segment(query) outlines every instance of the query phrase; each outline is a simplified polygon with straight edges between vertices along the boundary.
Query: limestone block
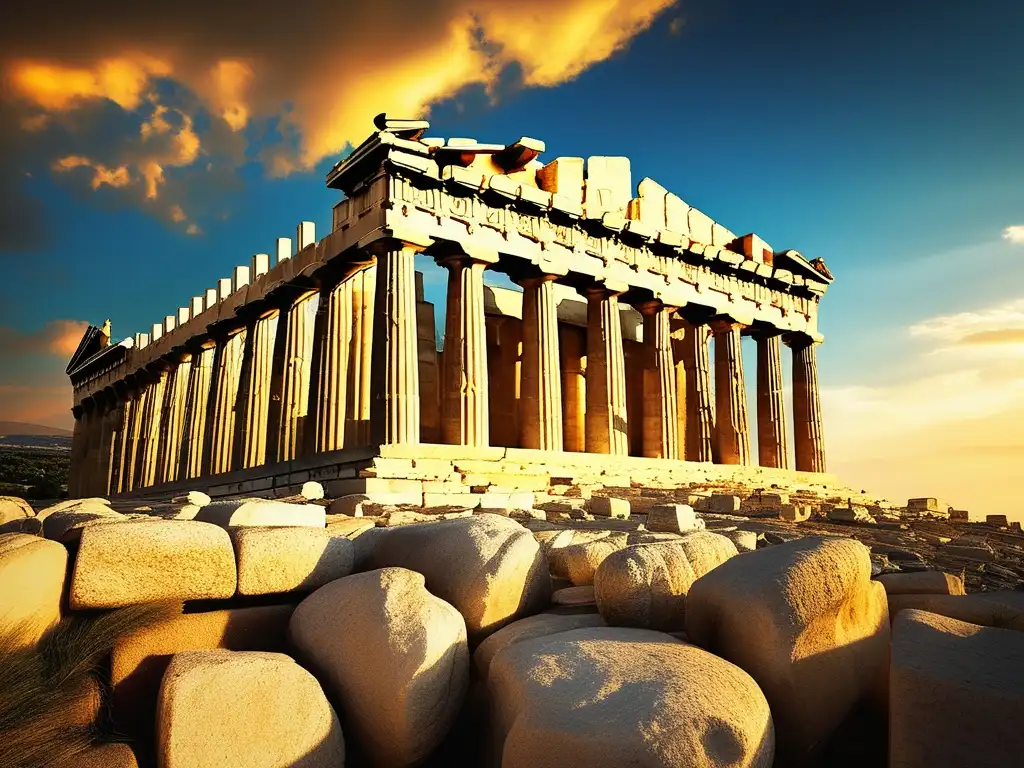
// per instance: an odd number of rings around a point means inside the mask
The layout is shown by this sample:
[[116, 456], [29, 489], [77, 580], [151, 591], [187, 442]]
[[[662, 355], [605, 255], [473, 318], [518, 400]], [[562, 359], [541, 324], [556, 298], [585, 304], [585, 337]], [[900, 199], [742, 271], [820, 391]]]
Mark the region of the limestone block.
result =
[[724, 494], [713, 494], [706, 503], [706, 510], [711, 513], [718, 514], [728, 514], [732, 515], [736, 514], [740, 511], [741, 503], [740, 497], [734, 495]]
[[324, 498], [325, 494], [322, 484], [316, 481], [306, 481], [301, 485], [300, 495], [308, 500], [313, 501], [319, 500]]
[[829, 521], [844, 522], [852, 522], [873, 524], [877, 521], [869, 513], [865, 507], [858, 505], [853, 505], [844, 507], [834, 507], [829, 510], [828, 517]]
[[692, 507], [684, 504], [666, 504], [662, 505], [654, 505], [647, 510], [647, 520], [645, 526], [648, 530], [654, 532], [685, 533], [695, 531], [700, 529], [702, 521], [697, 518]]
[[649, 177], [645, 177], [638, 183], [638, 200], [632, 201], [639, 203], [638, 218], [642, 223], [654, 229], [666, 229], [666, 198], [668, 194], [668, 190]]
[[962, 766], [1007, 766], [1019, 764], [1024, 750], [1024, 731], [1019, 727], [1024, 714], [1024, 633], [980, 626], [921, 611], [902, 611], [893, 624], [890, 688], [890, 740], [889, 765], [893, 768], [952, 768]]
[[996, 559], [995, 552], [990, 546], [984, 545], [962, 544], [954, 542], [946, 544], [942, 547], [942, 552], [947, 555], [967, 560], [983, 562], [990, 562]]
[[584, 205], [585, 217], [593, 219], [600, 218], [607, 212], [624, 212], [628, 203], [632, 197], [632, 183], [629, 157], [604, 157], [596, 156], [587, 158], [586, 165], [586, 179], [584, 183]]
[[595, 573], [602, 562], [611, 554], [626, 547], [628, 543], [627, 537], [623, 534], [614, 534], [591, 542], [570, 545], [553, 554], [558, 562], [557, 572], [564, 570], [570, 582], [575, 586], [584, 586], [594, 584]]
[[782, 519], [792, 522], [802, 522], [808, 520], [811, 515], [811, 507], [808, 505], [789, 503], [791, 504], [784, 504], [780, 506], [780, 515]]
[[774, 259], [774, 252], [771, 246], [766, 243], [762, 238], [755, 234], [751, 233], [739, 238], [739, 245], [743, 254], [749, 259], [759, 263], [772, 264]]
[[84, 529], [72, 576], [69, 600], [71, 609], [108, 608], [163, 601], [228, 598], [234, 594], [236, 585], [235, 560], [230, 538], [225, 530], [217, 526], [191, 521], [155, 521], [137, 524], [99, 525]]
[[690, 239], [700, 244], [711, 245], [713, 237], [712, 232], [714, 223], [711, 218], [701, 211], [692, 207], [688, 211], [689, 235]]
[[423, 493], [423, 504], [424, 508], [456, 507], [464, 509], [473, 509], [479, 506], [481, 494], [465, 493]]
[[790, 504], [790, 497], [788, 493], [780, 492], [761, 492], [757, 494], [757, 502], [762, 505], [768, 507], [775, 507]]
[[909, 499], [907, 503], [907, 510], [910, 512], [923, 513], [921, 512], [937, 513], [948, 512], [949, 505], [936, 498], [930, 497], [917, 498]]
[[88, 521], [102, 518], [112, 522], [127, 520], [126, 516], [107, 507], [97, 505], [88, 511], [82, 510], [57, 511], [42, 519], [44, 537], [53, 540], [59, 540], [71, 529], [77, 525]]
[[558, 606], [596, 606], [596, 598], [594, 586], [575, 586], [573, 587], [565, 587], [554, 592], [551, 599], [552, 604]]
[[551, 587], [546, 558], [530, 532], [514, 521], [497, 515], [484, 515], [404, 526], [384, 531], [375, 543], [369, 567], [379, 568], [393, 566], [411, 569], [423, 574], [432, 593], [452, 604], [464, 617], [471, 642], [475, 642], [518, 617], [536, 612], [549, 603]]
[[457, 716], [468, 686], [469, 670], [466, 625], [456, 609], [427, 591], [423, 575], [401, 568], [386, 568], [339, 579], [319, 589], [299, 605], [292, 617], [289, 634], [293, 644], [317, 670], [334, 699], [341, 703], [350, 737], [359, 743], [375, 765], [413, 765], [424, 758], [441, 742]]
[[566, 614], [542, 613], [521, 619], [507, 625], [484, 640], [473, 653], [472, 662], [481, 679], [486, 680], [492, 660], [502, 650], [520, 642], [578, 629], [607, 626], [604, 620], [597, 613]]
[[762, 549], [728, 560], [696, 581], [687, 593], [685, 629], [690, 640], [745, 669], [760, 685], [772, 708], [780, 754], [794, 762], [802, 761], [815, 746], [821, 744], [859, 700], [874, 692], [884, 679], [889, 633], [885, 587], [870, 580], [871, 564], [868, 548], [858, 542], [840, 537], [807, 537]]
[[584, 164], [583, 158], [569, 157], [558, 157], [537, 170], [536, 175], [537, 183], [540, 188], [548, 192], [564, 196], [577, 205], [583, 204]]
[[611, 532], [606, 530], [576, 530], [560, 528], [550, 537], [540, 540], [549, 564], [549, 568], [552, 575], [559, 578], [568, 578], [568, 567], [563, 550], [571, 546], [610, 537]]
[[202, 507], [211, 503], [212, 499], [207, 493], [196, 490], [190, 490], [185, 493], [176, 495], [171, 500], [173, 503], [186, 504], [198, 507]]
[[889, 613], [892, 620], [901, 612], [908, 609], [916, 609], [979, 625], [1024, 631], [1024, 593], [1016, 592], [986, 592], [965, 595], [913, 594], [893, 594], [888, 597]]
[[362, 517], [366, 506], [371, 503], [369, 497], [365, 494], [347, 494], [331, 501], [327, 508], [327, 515], [344, 515], [354, 517]]
[[160, 683], [172, 656], [183, 651], [211, 649], [223, 649], [237, 651], [286, 651], [287, 631], [294, 604], [282, 604], [182, 614], [170, 612], [167, 617], [143, 629], [119, 637], [112, 650], [110, 660], [110, 680], [112, 688], [113, 721], [120, 732], [145, 739], [155, 726], [151, 715], [155, 710]]
[[965, 591], [963, 583], [960, 577], [938, 571], [929, 570], [910, 573], [894, 573], [881, 575], [876, 579], [885, 587], [887, 596], [911, 594], [965, 595]]
[[240, 527], [232, 530], [238, 573], [238, 594], [249, 596], [313, 590], [333, 580], [349, 575], [352, 571], [354, 556], [354, 545], [344, 534], [320, 528], [288, 527]]
[[676, 195], [670, 192], [665, 195], [665, 208], [666, 228], [683, 236], [688, 238], [690, 234], [690, 230], [688, 217], [690, 207]]
[[177, 653], [171, 660], [161, 685], [157, 709], [158, 763], [164, 768], [224, 768], [231, 765], [264, 768], [298, 765], [320, 768], [331, 768], [344, 764], [345, 744], [339, 720], [316, 679], [286, 654], [208, 650]]
[[195, 518], [196, 521], [215, 524], [224, 527], [247, 526], [285, 526], [324, 527], [326, 520], [326, 510], [323, 506], [308, 504], [297, 504], [261, 499], [239, 499], [216, 501], [202, 508]]
[[67, 768], [138, 768], [138, 762], [133, 750], [126, 744], [114, 743], [93, 747], [82, 754], [75, 757], [73, 761], [65, 764]]
[[11, 521], [35, 516], [35, 513], [28, 502], [18, 497], [8, 496], [0, 496], [0, 524], [6, 523]]
[[354, 517], [346, 515], [327, 515], [326, 520], [326, 529], [332, 533], [344, 535], [350, 538], [354, 538], [369, 529], [374, 528], [376, 524], [375, 519], [371, 519], [362, 517]]
[[735, 530], [722, 533], [735, 544], [738, 552], [751, 552], [757, 550], [757, 542], [758, 536], [756, 532], [744, 530]]
[[724, 248], [732, 243], [737, 239], [735, 234], [722, 225], [714, 221], [712, 228], [712, 245], [720, 248]]
[[500, 755], [503, 768], [554, 766], [585, 766], [595, 768], [694, 766], [771, 766], [774, 750], [772, 716], [764, 697], [753, 680], [743, 670], [699, 648], [655, 631], [595, 626], [519, 641], [501, 650], [491, 660], [488, 677], [495, 755]]
[[42, 536], [43, 522], [35, 517], [22, 517], [16, 518], [6, 523], [0, 524], [0, 535], [4, 534], [15, 533], [28, 534], [36, 536]]
[[595, 595], [600, 614], [611, 626], [623, 626], [670, 631], [681, 630], [685, 625], [686, 594], [697, 579], [738, 553], [736, 546], [723, 535], [701, 532], [675, 540], [631, 546], [610, 554], [597, 569], [594, 580]]
[[593, 497], [589, 499], [585, 508], [587, 512], [597, 517], [620, 519], [628, 519], [630, 515], [630, 503], [627, 499], [623, 499], [611, 497]]
[[992, 525], [1003, 527], [1008, 527], [1009, 523], [1005, 514], [990, 514], [986, 516], [986, 523]]
[[0, 630], [12, 648], [33, 647], [41, 636], [59, 622], [61, 615], [60, 607], [68, 560], [67, 550], [60, 544], [27, 534], [12, 533], [0, 535]]

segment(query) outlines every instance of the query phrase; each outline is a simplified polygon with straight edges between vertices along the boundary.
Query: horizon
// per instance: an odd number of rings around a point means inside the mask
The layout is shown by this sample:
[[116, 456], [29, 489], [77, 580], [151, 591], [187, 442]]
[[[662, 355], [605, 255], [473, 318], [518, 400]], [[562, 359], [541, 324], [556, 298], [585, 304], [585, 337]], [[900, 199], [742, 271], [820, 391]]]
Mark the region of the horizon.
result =
[[[24, 7], [0, 56], [0, 187], [7, 202], [0, 214], [0, 261], [9, 272], [0, 294], [0, 419], [68, 429], [72, 394], [63, 369], [87, 326], [111, 318], [116, 340], [144, 330], [230, 271], [310, 219], [325, 237], [336, 193], [324, 187], [325, 171], [369, 134], [377, 112], [431, 120], [430, 135], [506, 143], [526, 135], [546, 142], [543, 163], [560, 156], [622, 155], [631, 159], [633, 186], [647, 175], [738, 234], [756, 232], [775, 248], [823, 258], [837, 279], [821, 303], [819, 364], [829, 473], [900, 505], [915, 497], [937, 497], [957, 508], [1024, 521], [1016, 479], [1024, 447], [1024, 135], [1024, 104], [1011, 96], [1024, 86], [1024, 59], [1016, 43], [1024, 26], [1024, 8], [1005, 0], [972, 10], [940, 1], [924, 15], [910, 4], [869, 3], [840, 10], [794, 0], [766, 8], [750, 1], [505, 2], [444, 3], [430, 15], [391, 1], [338, 14], [343, 43], [317, 48], [331, 26], [315, 2], [305, 11], [323, 30], [289, 19], [289, 29], [270, 7], [256, 7], [240, 28], [204, 35], [207, 8], [103, 10], [68, 39], [54, 23], [81, 15]], [[349, 29], [387, 25], [394, 53], [387, 59]], [[443, 308], [444, 283], [425, 278], [427, 298]]]

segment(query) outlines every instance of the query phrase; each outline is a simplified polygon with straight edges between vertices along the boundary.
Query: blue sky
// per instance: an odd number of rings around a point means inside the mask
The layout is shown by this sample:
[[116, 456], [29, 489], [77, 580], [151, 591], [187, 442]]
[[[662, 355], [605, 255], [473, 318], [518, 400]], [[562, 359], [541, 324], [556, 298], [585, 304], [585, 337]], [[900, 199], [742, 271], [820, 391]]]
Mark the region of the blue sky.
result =
[[[920, 382], [965, 371], [1011, 383], [991, 397], [1011, 410], [962, 414], [943, 434], [963, 431], [974, 419], [1015, 418], [1021, 406], [1012, 370], [1000, 378], [986, 373], [1016, 361], [1024, 378], [1019, 340], [985, 350], [982, 361], [941, 319], [969, 312], [983, 331], [1024, 328], [1013, 303], [1024, 297], [1024, 244], [1006, 232], [1024, 223], [1024, 4], [1001, 0], [968, 5], [953, 2], [765, 3], [720, 0], [550, 3], [453, 2], [430, 12], [383, 1], [380, 14], [414, 14], [394, 35], [407, 42], [409, 68], [371, 88], [358, 78], [375, 65], [367, 56], [345, 60], [343, 53], [308, 67], [253, 57], [242, 104], [250, 116], [243, 131], [218, 130], [217, 109], [232, 106], [223, 89], [212, 91], [181, 62], [217, 60], [217, 39], [171, 50], [136, 22], [124, 36], [112, 34], [67, 67], [142, 50], [174, 64], [171, 74], [146, 64], [155, 103], [181, 112], [167, 136], [197, 134], [198, 153], [165, 151], [163, 187], [149, 200], [133, 185], [90, 187], [91, 169], [142, 162], [117, 144], [153, 117], [153, 107], [87, 94], [70, 106], [36, 96], [13, 76], [27, 62], [63, 62], [46, 40], [24, 42], [4, 61], [8, 115], [49, 115], [48, 127], [3, 139], [0, 188], [38, 200], [49, 243], [0, 252], [7, 279], [0, 285], [0, 343], [9, 362], [0, 374], [0, 419], [16, 415], [25, 384], [50, 371], [62, 371], [64, 361], [37, 345], [54, 319], [99, 322], [110, 316], [117, 338], [145, 329], [259, 251], [271, 251], [275, 237], [292, 235], [297, 221], [310, 218], [326, 234], [336, 193], [324, 188], [323, 174], [341, 154], [342, 140], [358, 142], [370, 132], [372, 115], [394, 103], [430, 105], [431, 134], [505, 143], [525, 134], [546, 141], [545, 160], [558, 156], [625, 155], [631, 158], [634, 183], [648, 175], [738, 233], [755, 231], [775, 247], [823, 257], [837, 279], [822, 303], [820, 369], [827, 407], [838, 425], [826, 424], [831, 454], [892, 492], [933, 482], [926, 467], [903, 484], [871, 450], [870, 418], [892, 422], [891, 413], [862, 410], [865, 400], [898, 408], [905, 390], [936, 398], [934, 423], [913, 423], [906, 430], [924, 435], [944, 424], [949, 384]], [[460, 49], [421, 39], [442, 24], [427, 13], [459, 19], [471, 11], [479, 21], [479, 39], [505, 50], [483, 84], [458, 65]], [[92, 165], [58, 173], [50, 169], [66, 152], [86, 156]], [[245, 60], [245, 30], [223, 43], [223, 57]], [[268, 178], [277, 155], [299, 168], [283, 178]], [[30, 412], [55, 424], [68, 419], [42, 404]], [[158, 205], [173, 195], [185, 210], [181, 218]], [[988, 494], [983, 503], [994, 512], [1011, 497]], [[949, 491], [979, 498], [966, 477]], [[575, 39], [583, 18], [593, 28], [582, 43]], [[404, 93], [403, 76], [418, 80], [416, 94]], [[949, 470], [933, 470], [942, 487]]]

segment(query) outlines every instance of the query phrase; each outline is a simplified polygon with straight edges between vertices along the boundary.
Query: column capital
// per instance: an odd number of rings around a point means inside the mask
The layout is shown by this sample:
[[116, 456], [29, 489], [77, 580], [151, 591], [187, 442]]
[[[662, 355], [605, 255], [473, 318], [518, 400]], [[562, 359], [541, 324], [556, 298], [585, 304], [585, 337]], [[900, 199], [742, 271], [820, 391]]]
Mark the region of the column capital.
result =
[[378, 256], [387, 252], [399, 250], [409, 250], [419, 253], [434, 245], [435, 240], [427, 234], [402, 222], [392, 222], [389, 226], [378, 228], [358, 241], [357, 247]]
[[745, 334], [758, 341], [779, 337], [788, 332], [773, 325], [761, 324], [757, 324], [748, 327]]
[[579, 291], [588, 299], [600, 300], [614, 296], [619, 296], [626, 292], [629, 288], [627, 284], [616, 281], [605, 281], [592, 283]]
[[522, 278], [515, 281], [517, 285], [524, 288], [535, 287], [544, 283], [557, 280], [562, 275], [550, 274], [540, 274], [542, 275]]
[[719, 315], [710, 319], [708, 323], [715, 334], [727, 333], [736, 330], [742, 330], [748, 327], [749, 323], [744, 322], [729, 315]]
[[823, 342], [824, 336], [818, 333], [796, 332], [787, 332], [782, 334], [782, 342], [792, 349], [804, 349]]
[[445, 242], [434, 248], [429, 248], [429, 255], [433, 255], [438, 265], [447, 266], [471, 263], [490, 265], [497, 263], [500, 257], [496, 249], [474, 243]]
[[666, 305], [661, 299], [653, 299], [645, 301], [639, 302], [632, 306], [643, 315], [652, 315], [662, 311], [667, 311], [670, 313], [677, 311], [679, 307], [672, 305]]

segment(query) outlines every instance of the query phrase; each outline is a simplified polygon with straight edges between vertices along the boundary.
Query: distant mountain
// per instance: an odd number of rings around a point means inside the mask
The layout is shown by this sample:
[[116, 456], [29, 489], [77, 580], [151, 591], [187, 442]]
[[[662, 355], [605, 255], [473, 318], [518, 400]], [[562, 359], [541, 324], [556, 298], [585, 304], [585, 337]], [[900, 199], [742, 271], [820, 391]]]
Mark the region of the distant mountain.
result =
[[22, 435], [41, 436], [53, 436], [70, 437], [73, 433], [68, 430], [41, 425], [17, 422], [12, 422], [0, 421], [0, 436]]

